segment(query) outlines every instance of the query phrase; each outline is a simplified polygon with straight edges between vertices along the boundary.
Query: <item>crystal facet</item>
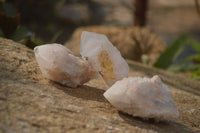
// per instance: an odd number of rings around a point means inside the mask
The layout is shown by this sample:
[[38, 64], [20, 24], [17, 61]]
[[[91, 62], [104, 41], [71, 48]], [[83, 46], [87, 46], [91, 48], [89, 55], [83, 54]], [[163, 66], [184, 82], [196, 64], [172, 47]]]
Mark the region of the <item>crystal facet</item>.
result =
[[110, 88], [104, 93], [104, 97], [115, 107], [119, 109], [119, 110], [127, 113], [131, 115], [146, 118], [154, 118], [158, 120], [166, 120], [171, 121], [177, 119], [179, 115], [179, 113], [173, 101], [170, 91], [167, 86], [164, 85], [159, 77], [156, 75], [151, 78], [151, 79], [147, 78], [135, 77], [124, 78], [123, 80], [117, 82]]
[[59, 44], [48, 44], [44, 45], [38, 46], [34, 48], [35, 56], [40, 68], [43, 75], [47, 78], [53, 81], [55, 81], [67, 86], [71, 87], [75, 87], [84, 83], [95, 77], [96, 72], [94, 72], [92, 68], [87, 61], [74, 56], [70, 50], [63, 46]]
[[81, 36], [81, 40], [80, 53], [84, 58], [88, 59], [89, 63], [92, 65], [93, 69], [97, 71], [103, 78], [108, 85], [110, 86], [116, 82], [117, 81], [123, 79], [123, 78], [128, 76], [129, 68], [128, 64], [127, 63], [121, 55], [117, 48], [113, 46], [111, 42], [109, 41], [105, 35], [95, 33], [84, 31]]

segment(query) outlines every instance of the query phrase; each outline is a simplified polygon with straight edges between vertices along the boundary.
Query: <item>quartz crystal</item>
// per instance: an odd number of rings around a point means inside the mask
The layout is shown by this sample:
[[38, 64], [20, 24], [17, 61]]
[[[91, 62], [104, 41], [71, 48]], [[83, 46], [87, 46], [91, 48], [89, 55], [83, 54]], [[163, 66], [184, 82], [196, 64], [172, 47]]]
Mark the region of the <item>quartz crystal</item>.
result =
[[96, 72], [94, 72], [92, 68], [87, 61], [73, 55], [72, 52], [65, 47], [59, 44], [48, 44], [44, 45], [38, 46], [34, 48], [35, 56], [40, 68], [43, 75], [47, 78], [53, 81], [55, 81], [67, 86], [71, 87], [75, 87], [84, 83], [95, 77]]
[[173, 101], [170, 91], [167, 86], [164, 85], [159, 77], [156, 75], [151, 78], [151, 79], [147, 78], [135, 77], [124, 78], [123, 80], [119, 81], [118, 81], [110, 88], [104, 93], [104, 97], [115, 107], [119, 109], [120, 111], [125, 112], [131, 115], [144, 118], [146, 119], [150, 118], [154, 118], [157, 120], [163, 120], [172, 121], [177, 119], [179, 115], [179, 113]]
[[107, 84], [107, 85], [111, 86], [113, 84], [117, 81], [123, 79], [123, 78], [128, 76], [129, 68], [128, 64], [127, 63], [121, 55], [117, 48], [112, 45], [112, 44], [105, 35], [95, 33], [84, 31], [83, 30], [81, 37], [80, 53], [82, 56], [83, 57], [87, 59], [92, 66], [94, 70], [96, 70], [103, 78]]

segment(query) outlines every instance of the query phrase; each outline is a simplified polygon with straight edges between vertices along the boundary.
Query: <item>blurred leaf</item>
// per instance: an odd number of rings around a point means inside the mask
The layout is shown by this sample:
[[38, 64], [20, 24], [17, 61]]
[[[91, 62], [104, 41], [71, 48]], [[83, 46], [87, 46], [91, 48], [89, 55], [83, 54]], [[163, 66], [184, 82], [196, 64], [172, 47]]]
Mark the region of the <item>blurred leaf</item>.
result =
[[200, 68], [200, 64], [193, 64], [187, 65], [183, 64], [183, 65], [172, 66], [167, 69], [168, 71], [177, 72], [191, 71], [194, 71], [199, 69]]
[[179, 65], [182, 65], [188, 62], [189, 61], [195, 60], [200, 61], [200, 54], [196, 54], [198, 55], [192, 55], [187, 57], [180, 62]]
[[36, 45], [41, 45], [45, 43], [39, 38], [35, 36], [35, 33], [33, 33], [30, 38], [30, 41], [34, 43]]
[[[192, 39], [191, 39], [184, 35], [183, 35], [179, 37], [178, 37], [159, 57], [154, 65], [154, 66], [169, 70], [170, 71], [176, 72], [191, 71], [195, 71], [190, 77], [194, 79], [200, 80], [200, 43]], [[174, 66], [173, 63], [174, 61], [183, 50], [186, 46], [189, 46], [198, 53], [187, 57], [180, 62], [179, 63], [179, 64]], [[191, 61], [193, 62], [188, 62]]]
[[192, 47], [197, 53], [200, 53], [200, 43], [192, 39], [188, 39], [187, 41], [188, 45]]
[[168, 68], [171, 64], [173, 64], [174, 61], [177, 57], [183, 50], [186, 45], [187, 37], [186, 35], [182, 35], [176, 39], [167, 49], [163, 52], [157, 60], [155, 64], [153, 65], [156, 67], [162, 68], [164, 69]]
[[54, 43], [63, 32], [63, 30], [59, 30], [53, 37], [50, 42], [50, 43]]
[[21, 41], [19, 40], [23, 39], [27, 37], [29, 37], [33, 34], [31, 32], [26, 29], [26, 28], [22, 26], [18, 26], [16, 30], [11, 37], [11, 39], [13, 39], [15, 41]]
[[40, 38], [36, 38], [32, 41], [35, 45], [35, 46], [44, 44], [44, 43]]
[[31, 37], [30, 37], [26, 39], [21, 40], [23, 41], [23, 45], [24, 44], [28, 47], [32, 49], [36, 46], [44, 44], [44, 42], [39, 38], [34, 36], [36, 35], [33, 33], [32, 33]]
[[25, 44], [27, 43], [28, 39], [26, 38], [19, 40], [18, 43]]

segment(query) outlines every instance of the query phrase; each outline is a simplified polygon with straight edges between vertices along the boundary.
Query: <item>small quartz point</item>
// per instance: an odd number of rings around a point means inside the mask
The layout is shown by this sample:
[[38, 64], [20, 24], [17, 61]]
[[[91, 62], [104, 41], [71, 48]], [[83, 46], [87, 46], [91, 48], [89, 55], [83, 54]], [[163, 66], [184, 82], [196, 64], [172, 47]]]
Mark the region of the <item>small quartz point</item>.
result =
[[81, 37], [80, 53], [82, 56], [83, 57], [87, 59], [92, 66], [94, 70], [96, 70], [103, 78], [107, 84], [109, 86], [113, 85], [116, 81], [123, 79], [123, 78], [128, 76], [129, 71], [129, 67], [127, 63], [121, 55], [118, 49], [112, 45], [112, 44], [105, 35], [101, 34], [94, 33], [85, 31], [83, 31]]
[[89, 64], [88, 61], [82, 59], [78, 57], [75, 57], [70, 50], [63, 46], [59, 44], [48, 44], [44, 45], [38, 46], [34, 48], [35, 56], [38, 63], [41, 71], [44, 76], [49, 79], [53, 81], [55, 81], [67, 86], [72, 87], [76, 87], [86, 82], [95, 77], [96, 73]]
[[147, 78], [135, 77], [124, 78], [123, 80], [117, 82], [110, 88], [104, 93], [104, 97], [115, 107], [121, 111], [129, 114], [134, 116], [141, 117], [146, 119], [150, 118], [154, 118], [159, 121], [159, 120], [163, 120], [172, 121], [177, 119], [179, 115], [179, 113], [173, 101], [172, 96], [168, 87], [164, 85], [159, 77], [160, 76], [154, 75], [151, 79]]

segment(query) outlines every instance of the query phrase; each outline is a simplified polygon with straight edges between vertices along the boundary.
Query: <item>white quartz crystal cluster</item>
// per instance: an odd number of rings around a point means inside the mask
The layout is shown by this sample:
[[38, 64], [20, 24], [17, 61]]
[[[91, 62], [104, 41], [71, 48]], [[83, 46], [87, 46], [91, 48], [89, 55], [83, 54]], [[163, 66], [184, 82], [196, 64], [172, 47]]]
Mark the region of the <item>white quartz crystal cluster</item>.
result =
[[145, 118], [154, 118], [157, 120], [165, 120], [172, 121], [177, 119], [179, 115], [179, 113], [173, 101], [170, 91], [167, 86], [164, 85], [159, 77], [156, 75], [151, 78], [151, 79], [147, 78], [135, 77], [124, 78], [123, 80], [118, 81], [110, 88], [104, 93], [104, 97], [115, 107], [120, 110], [134, 116]]
[[84, 57], [87, 58], [89, 62], [96, 71], [100, 74], [107, 84], [109, 86], [113, 85], [116, 81], [123, 79], [123, 78], [128, 76], [129, 71], [129, 67], [127, 63], [121, 55], [118, 49], [112, 45], [112, 44], [105, 35], [95, 33], [84, 31], [81, 36], [80, 54]]
[[49, 44], [38, 46], [34, 48], [35, 56], [43, 75], [50, 80], [55, 81], [67, 86], [71, 87], [75, 87], [79, 85], [83, 84], [87, 82], [91, 79], [96, 78], [99, 74], [104, 79], [108, 86], [112, 86], [104, 93], [104, 97], [115, 107], [121, 111], [125, 112], [131, 115], [144, 118], [154, 118], [158, 120], [166, 120], [170, 121], [178, 119], [179, 113], [173, 101], [170, 91], [167, 86], [164, 85], [161, 80], [157, 75], [151, 78], [131, 77], [128, 78], [129, 68], [127, 63], [122, 57], [119, 51], [112, 44], [105, 35], [94, 33], [84, 31], [81, 36], [81, 40], [80, 53], [83, 58], [75, 57], [72, 52], [65, 47], [59, 44]]
[[81, 36], [81, 47], [80, 51], [83, 59], [74, 56], [70, 50], [63, 46], [59, 44], [49, 44], [38, 46], [34, 49], [35, 55], [40, 68], [44, 76], [49, 79], [71, 87], [75, 87], [82, 84], [99, 75], [104, 79], [106, 83], [110, 86], [117, 81], [122, 79], [128, 76], [129, 70], [128, 64], [122, 57], [119, 51], [112, 44], [105, 35], [88, 32], [84, 31]]
[[60, 83], [64, 85], [66, 85], [70, 87], [75, 87], [84, 83], [95, 77], [95, 73], [92, 68], [87, 61], [73, 55], [71, 51], [65, 47], [59, 44], [45, 44], [47, 45], [38, 46], [34, 48], [35, 56], [40, 68], [42, 73], [45, 77], [49, 79]]

